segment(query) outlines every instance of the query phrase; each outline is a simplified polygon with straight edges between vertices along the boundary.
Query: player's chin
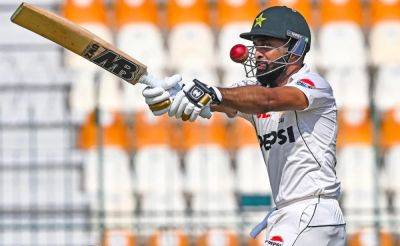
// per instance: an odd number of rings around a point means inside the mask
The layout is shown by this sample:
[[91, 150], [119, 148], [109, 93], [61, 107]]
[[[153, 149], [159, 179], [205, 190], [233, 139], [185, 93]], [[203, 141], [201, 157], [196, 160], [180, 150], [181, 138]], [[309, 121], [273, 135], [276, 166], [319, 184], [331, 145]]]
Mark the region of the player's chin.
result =
[[257, 78], [259, 76], [263, 76], [267, 71], [267, 67], [265, 67], [261, 68], [257, 67], [256, 74]]

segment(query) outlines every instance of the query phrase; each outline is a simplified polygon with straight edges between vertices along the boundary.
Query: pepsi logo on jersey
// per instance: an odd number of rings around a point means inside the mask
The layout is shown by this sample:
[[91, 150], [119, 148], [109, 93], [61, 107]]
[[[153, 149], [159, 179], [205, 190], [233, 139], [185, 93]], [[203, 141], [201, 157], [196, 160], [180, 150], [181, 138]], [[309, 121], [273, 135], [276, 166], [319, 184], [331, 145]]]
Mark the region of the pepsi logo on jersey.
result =
[[314, 82], [310, 81], [312, 80], [306, 79], [302, 79], [298, 81], [297, 80], [296, 84], [306, 88], [313, 89], [315, 89], [316, 88]]
[[295, 138], [292, 125], [286, 129], [281, 129], [277, 131], [272, 131], [262, 136], [257, 136], [259, 141], [260, 147], [265, 149], [267, 151], [271, 149], [272, 145], [273, 145], [277, 142], [280, 146], [281, 145], [285, 144], [288, 140], [290, 144], [291, 143], [295, 142]]
[[283, 242], [283, 238], [281, 236], [277, 235], [273, 236], [269, 239], [267, 241], [268, 245], [277, 246], [282, 246], [284, 241]]

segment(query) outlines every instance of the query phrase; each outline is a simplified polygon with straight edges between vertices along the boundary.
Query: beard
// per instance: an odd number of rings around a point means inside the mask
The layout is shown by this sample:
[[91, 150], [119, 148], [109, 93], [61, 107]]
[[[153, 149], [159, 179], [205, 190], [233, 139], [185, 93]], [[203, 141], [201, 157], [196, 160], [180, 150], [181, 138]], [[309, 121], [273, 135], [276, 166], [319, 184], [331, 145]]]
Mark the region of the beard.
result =
[[[266, 66], [261, 69], [257, 68], [256, 76], [258, 81], [259, 82], [264, 86], [274, 88], [272, 87], [277, 87], [278, 85], [276, 81], [278, 77], [282, 74], [286, 67], [281, 64], [272, 63], [268, 64], [267, 62], [259, 62], [259, 64], [266, 64], [264, 65]], [[282, 61], [281, 59], [276, 60], [279, 62], [283, 62], [285, 61], [282, 57]], [[273, 72], [268, 72], [268, 71], [272, 71]], [[258, 68], [258, 63], [257, 65]]]

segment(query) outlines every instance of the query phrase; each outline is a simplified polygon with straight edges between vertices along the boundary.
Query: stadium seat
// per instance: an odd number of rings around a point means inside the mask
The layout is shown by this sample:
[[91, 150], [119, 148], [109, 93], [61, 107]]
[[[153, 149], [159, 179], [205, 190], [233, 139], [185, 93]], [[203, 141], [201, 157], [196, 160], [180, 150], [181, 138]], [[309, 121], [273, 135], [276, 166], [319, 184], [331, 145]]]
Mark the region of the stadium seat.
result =
[[[164, 145], [149, 145], [138, 150], [138, 152], [135, 157], [135, 165], [137, 180], [137, 189], [141, 194], [148, 195], [153, 193], [162, 194], [166, 194], [170, 193], [171, 195], [175, 192], [178, 193], [182, 191], [182, 176], [179, 165], [179, 159], [176, 153]], [[157, 207], [157, 204], [152, 205]]]
[[400, 144], [397, 145], [392, 147], [393, 148], [388, 149], [385, 155], [385, 165], [387, 176], [387, 181], [388, 187], [391, 191], [395, 192], [395, 197], [394, 206], [396, 209], [400, 209], [400, 186], [398, 181], [400, 178], [400, 172], [398, 162], [400, 155]]
[[150, 217], [145, 223], [153, 223], [158, 226], [167, 225], [175, 222], [178, 223], [182, 213], [185, 209], [185, 203], [183, 195], [183, 176], [180, 167], [180, 159], [175, 149], [173, 141], [177, 141], [175, 137], [175, 125], [167, 116], [159, 117], [154, 117], [150, 111], [137, 113], [135, 117], [133, 130], [131, 134], [134, 141], [133, 146], [136, 151], [134, 158], [135, 173], [136, 179], [136, 190], [141, 198], [141, 210]]
[[219, 48], [218, 49], [218, 56], [219, 65], [223, 73], [222, 84], [224, 86], [228, 86], [232, 84], [237, 81], [244, 79], [246, 75], [243, 65], [233, 62], [230, 58], [229, 52], [233, 45], [240, 43], [244, 44], [247, 46], [251, 45], [251, 42], [243, 39], [239, 37], [239, 34], [250, 30], [252, 22], [248, 21], [249, 22], [233, 22], [222, 27], [219, 32], [218, 39]]
[[[139, 1], [117, 0], [115, 13], [118, 30], [116, 38], [118, 47], [147, 66], [148, 73], [160, 78], [164, 77], [164, 71], [166, 64], [166, 54], [163, 42], [162, 34], [159, 25], [156, 2], [152, 0], [148, 1]], [[123, 83], [124, 94], [123, 99], [123, 110], [130, 112], [137, 112], [147, 108], [141, 93], [144, 88], [143, 84], [134, 86], [127, 83]]]
[[69, 158], [71, 154], [70, 151], [73, 148], [74, 144], [72, 141], [74, 132], [63, 127], [59, 127], [55, 128], [49, 128], [37, 129], [34, 137], [31, 137], [31, 145], [37, 146], [36, 151], [36, 158], [31, 156], [32, 160], [36, 159], [39, 161], [51, 162], [55, 164], [58, 162], [61, 163], [67, 158]]
[[398, 82], [400, 78], [399, 69], [400, 69], [400, 65], [391, 65], [389, 66], [383, 66], [378, 69], [375, 79], [375, 88], [374, 93], [375, 91], [374, 98], [375, 102], [378, 109], [383, 112], [387, 110], [391, 109], [397, 106], [400, 102], [400, 85]]
[[385, 149], [389, 149], [396, 146], [400, 144], [400, 133], [398, 130], [400, 126], [400, 113], [397, 107], [383, 112], [381, 118], [382, 119], [381, 124], [381, 131], [380, 138], [381, 136], [380, 143], [381, 147]]
[[[245, 23], [251, 25], [255, 17], [260, 11], [260, 7], [258, 2], [254, 0], [235, 1], [229, 0], [223, 0], [217, 2], [217, 25], [219, 28], [223, 28], [232, 24], [239, 23]], [[249, 30], [250, 26], [246, 29]]]
[[189, 245], [189, 241], [188, 237], [181, 231], [179, 230], [160, 230], [162, 231], [157, 231], [150, 236], [148, 242], [147, 246], [161, 246], [166, 245], [183, 246], [187, 246]]
[[184, 159], [186, 174], [186, 190], [191, 196], [191, 208], [199, 217], [193, 220], [199, 223], [205, 223], [210, 224], [215, 223], [219, 225], [232, 222], [233, 218], [233, 212], [237, 210], [237, 203], [234, 194], [234, 173], [231, 167], [230, 158], [227, 149], [227, 135], [225, 124], [225, 118], [220, 114], [214, 114], [211, 120], [198, 120], [194, 123], [184, 123], [182, 128], [184, 141], [183, 143], [186, 154]]
[[[108, 226], [106, 227], [114, 227], [116, 223], [130, 223], [131, 215], [135, 209], [136, 203], [133, 191], [133, 185], [131, 172], [129, 168], [129, 157], [125, 151], [118, 148], [107, 147], [99, 153], [95, 148], [86, 152], [84, 163], [84, 170], [85, 174], [84, 181], [85, 192], [90, 200], [91, 209], [96, 212], [103, 208], [105, 213], [105, 220]], [[99, 200], [98, 195], [101, 189], [103, 192], [103, 201]], [[103, 176], [99, 178], [101, 165], [102, 165]], [[101, 181], [103, 185], [103, 189], [100, 188]]]
[[104, 233], [103, 239], [103, 243], [100, 245], [109, 246], [134, 246], [138, 245], [136, 242], [136, 238], [133, 234], [133, 233], [127, 230], [109, 230]]
[[[399, 15], [399, 20], [395, 21], [385, 21], [377, 23], [372, 27], [369, 33], [369, 37], [371, 58], [373, 63], [378, 66], [382, 66], [395, 64], [400, 65], [400, 49], [398, 45], [400, 42], [400, 13]], [[398, 8], [400, 9], [400, 5]]]
[[33, 46], [32, 48], [23, 51], [16, 49], [4, 49], [0, 56], [0, 65], [4, 71], [8, 71], [0, 79], [0, 84], [7, 84], [11, 85], [20, 84], [27, 84], [31, 85], [40, 84], [52, 84], [50, 85], [59, 84], [63, 81], [60, 75], [63, 73], [61, 69], [61, 63], [62, 61], [61, 52], [51, 46], [46, 47], [38, 46], [37, 47]]
[[[99, 69], [93, 64], [74, 54], [67, 52], [65, 59], [66, 63], [76, 74], [71, 89], [70, 100], [71, 110], [74, 117], [78, 121], [83, 121], [86, 115], [90, 113], [94, 108], [97, 100], [96, 93], [95, 81], [99, 82], [98, 95], [99, 105], [101, 109], [112, 111], [121, 109], [121, 92], [119, 88], [119, 83], [115, 76], [106, 71]], [[63, 7], [63, 13], [65, 17], [74, 22], [77, 23], [91, 31], [100, 37], [110, 42], [112, 41], [112, 35], [111, 31], [108, 27], [108, 21], [106, 15], [106, 10], [102, 0], [91, 0], [85, 3], [75, 0], [67, 0]]]
[[[102, 143], [104, 147], [114, 147], [124, 149], [128, 149], [129, 145], [128, 138], [127, 126], [121, 114], [117, 113], [111, 113], [103, 111], [100, 111], [98, 116], [94, 113], [90, 114], [86, 119], [85, 124], [83, 124], [80, 130], [78, 137], [78, 147], [84, 150], [89, 150], [97, 147], [100, 142]], [[102, 139], [98, 139], [98, 131], [101, 129]]]
[[[103, 0], [89, 0], [85, 2], [82, 2], [78, 0], [66, 0], [62, 7], [62, 14], [68, 19], [80, 25], [104, 39], [110, 42], [112, 41], [112, 35], [110, 30], [108, 27], [108, 22], [107, 18], [106, 11]], [[96, 67], [96, 66], [76, 55], [68, 51], [66, 59], [67, 65], [73, 67], [77, 67], [82, 66], [83, 61], [87, 64], [91, 64], [92, 69]]]
[[238, 118], [233, 122], [230, 133], [230, 137], [235, 145], [234, 148], [236, 152], [235, 158], [236, 162], [236, 169], [237, 185], [236, 189], [239, 193], [252, 194], [263, 194], [270, 193], [270, 186], [267, 171], [255, 132], [251, 124], [242, 118]]
[[29, 105], [27, 100], [21, 100], [21, 98], [29, 98], [29, 91], [19, 91], [17, 92], [12, 90], [8, 91], [5, 90], [1, 92], [0, 102], [1, 100], [0, 108], [0, 112], [1, 122], [7, 124], [18, 124], [25, 123], [29, 122], [30, 115], [29, 114]]
[[[343, 185], [344, 197], [344, 209], [350, 214], [358, 210], [365, 213], [372, 213], [373, 205], [373, 181], [374, 169], [373, 167], [375, 158], [372, 146], [366, 145], [354, 145], [343, 147], [338, 154], [338, 175]], [[354, 178], [354, 174], [357, 174], [357, 178]]]
[[331, 23], [346, 22], [351, 22], [356, 24], [359, 26], [363, 26], [362, 9], [361, 1], [357, 0], [346, 0], [342, 1], [330, 0], [322, 0], [320, 3], [320, 25], [326, 25]]
[[370, 117], [370, 113], [365, 109], [344, 109], [338, 112], [338, 130], [337, 147], [342, 148], [352, 145], [372, 145], [372, 123]]
[[1, 173], [1, 183], [2, 191], [0, 196], [1, 200], [0, 207], [3, 209], [27, 209], [30, 207], [35, 206], [39, 209], [52, 209], [56, 208], [61, 209], [67, 207], [82, 207], [85, 203], [84, 197], [80, 190], [80, 176], [78, 170], [74, 169], [69, 170], [60, 167], [51, 169], [38, 167], [34, 171], [30, 171], [21, 167], [18, 172], [11, 169], [4, 169]]
[[167, 0], [167, 23], [169, 28], [173, 28], [179, 25], [187, 23], [203, 23], [208, 25], [210, 24], [208, 4], [205, 0], [184, 1], [180, 0]]
[[379, 241], [376, 237], [374, 230], [371, 228], [366, 228], [362, 230], [348, 236], [348, 246], [364, 246], [373, 245], [388, 246], [392, 246], [399, 245], [395, 243], [396, 241], [394, 237], [390, 232], [382, 230], [379, 233]]
[[69, 117], [69, 112], [67, 111], [66, 98], [66, 92], [61, 90], [52, 90], [48, 91], [44, 90], [33, 93], [30, 93], [29, 97], [26, 102], [32, 110], [32, 117], [30, 120], [31, 122], [40, 123], [61, 123], [66, 121]]
[[338, 67], [327, 70], [325, 77], [330, 84], [333, 90], [335, 96], [337, 107], [340, 109], [344, 108], [353, 109], [364, 109], [369, 107], [369, 80], [368, 73], [366, 68], [358, 67], [353, 67], [348, 66], [344, 67]]
[[337, 67], [364, 67], [367, 63], [366, 45], [365, 44], [363, 34], [361, 28], [354, 22], [339, 21], [337, 22], [331, 22], [322, 26], [319, 33], [319, 57], [320, 61], [318, 65], [327, 69]]
[[168, 40], [169, 50], [169, 68], [172, 69], [179, 70], [186, 67], [193, 67], [202, 66], [211, 69], [215, 69], [215, 61], [214, 38], [212, 31], [209, 25], [209, 12], [207, 2], [204, 0], [186, 1], [178, 0], [169, 0], [167, 3], [167, 18], [168, 26], [170, 29]]
[[12, 130], [11, 129], [2, 132], [1, 137], [2, 142], [8, 144], [2, 146], [2, 161], [4, 164], [19, 163], [29, 163], [30, 157], [29, 151], [30, 149], [30, 133], [28, 129], [24, 129]]
[[277, 6], [286, 6], [294, 9], [300, 12], [305, 18], [307, 22], [310, 26], [314, 26], [315, 22], [313, 19], [312, 9], [312, 5], [311, 1], [307, 0], [293, 0], [295, 1], [289, 0], [270, 0], [272, 1], [268, 1], [265, 3], [266, 7]]
[[238, 43], [242, 43], [246, 45], [250, 45], [250, 42], [240, 38], [239, 34], [250, 30], [253, 20], [260, 10], [259, 2], [252, 0], [246, 0], [237, 2], [228, 0], [217, 1], [217, 25], [219, 29], [218, 42], [218, 63], [224, 74], [222, 84], [225, 85], [229, 85], [236, 81], [243, 79], [245, 76], [244, 70], [242, 66], [233, 62], [229, 57], [229, 53], [232, 46]]
[[204, 234], [200, 236], [197, 240], [196, 246], [236, 246], [240, 245], [239, 239], [237, 235], [233, 232], [232, 231], [224, 230], [213, 229]]
[[197, 79], [209, 85], [215, 86], [219, 86], [220, 84], [216, 71], [215, 69], [204, 67], [182, 67], [176, 72], [180, 74], [181, 74], [184, 82], [194, 80], [192, 79]]
[[[351, 232], [360, 228], [361, 225], [371, 225], [373, 217], [373, 209], [375, 208], [374, 199], [374, 175], [382, 176], [382, 174], [378, 167], [374, 167], [376, 164], [375, 150], [372, 144], [372, 124], [369, 113], [365, 110], [344, 110], [339, 113], [339, 127], [338, 144], [339, 150], [337, 153], [337, 172], [339, 179], [342, 183], [343, 194], [342, 201], [342, 205], [348, 220], [348, 230]], [[378, 209], [382, 209], [386, 208], [386, 202], [383, 191], [378, 198]], [[353, 177], [356, 172], [357, 178]], [[380, 184], [377, 185], [381, 189]]]
[[174, 27], [174, 28], [170, 30], [168, 40], [170, 56], [169, 60], [170, 64], [169, 63], [170, 68], [178, 70], [182, 68], [189, 67], [203, 66], [212, 69], [215, 67], [215, 60], [214, 37], [211, 28], [205, 24], [200, 22], [195, 22], [191, 23], [183, 23]]
[[387, 22], [396, 21], [400, 21], [400, 1], [396, 0], [392, 1], [378, 0], [371, 0], [370, 3], [370, 8], [371, 12], [370, 14], [371, 20], [371, 24], [373, 25], [380, 24], [378, 23], [389, 21]]
[[14, 57], [3, 51], [0, 55], [0, 72], [2, 75], [0, 78], [0, 85], [9, 85], [21, 83], [22, 77], [22, 71], [17, 66], [17, 62]]
[[226, 150], [227, 144], [227, 134], [225, 126], [225, 120], [223, 116], [219, 114], [214, 114], [211, 120], [199, 120], [194, 123], [184, 123], [182, 128], [184, 139], [184, 148], [186, 151], [185, 161], [187, 177], [186, 189], [191, 192], [216, 192], [233, 191], [233, 173], [230, 164], [229, 156]]
[[340, 66], [365, 66], [367, 62], [366, 45], [365, 45], [363, 33], [361, 27], [363, 26], [362, 15], [361, 1], [357, 0], [333, 1], [335, 0], [323, 0], [321, 3], [320, 19], [321, 25], [319, 33], [319, 57], [320, 63], [319, 65], [325, 68], [330, 68]]
[[1, 93], [0, 114], [0, 122], [8, 124], [25, 124], [29, 122], [34, 123], [60, 123], [65, 121], [68, 117], [67, 106], [65, 102], [65, 92], [58, 90], [48, 90], [44, 89], [42, 90], [30, 91], [29, 89], [23, 90], [16, 90], [5, 90]]
[[[124, 122], [121, 115], [104, 112], [98, 116], [101, 129], [96, 124], [94, 113], [88, 116], [86, 122], [80, 130], [78, 138], [78, 146], [85, 150], [84, 170], [85, 174], [84, 179], [84, 183], [85, 191], [90, 199], [91, 207], [95, 211], [99, 210], [101, 202], [98, 199], [98, 193], [101, 189], [104, 193], [104, 208], [106, 212], [106, 220], [109, 225], [123, 218], [128, 218], [125, 216], [117, 217], [113, 216], [115, 212], [130, 213], [134, 210], [136, 205], [133, 193], [133, 187], [132, 174], [129, 167], [129, 157], [126, 151], [128, 147], [127, 131], [127, 127]], [[99, 134], [99, 130], [102, 130], [102, 139], [98, 138]], [[100, 186], [103, 181], [103, 190]], [[102, 174], [99, 172], [103, 170]], [[98, 144], [101, 143], [102, 147]]]

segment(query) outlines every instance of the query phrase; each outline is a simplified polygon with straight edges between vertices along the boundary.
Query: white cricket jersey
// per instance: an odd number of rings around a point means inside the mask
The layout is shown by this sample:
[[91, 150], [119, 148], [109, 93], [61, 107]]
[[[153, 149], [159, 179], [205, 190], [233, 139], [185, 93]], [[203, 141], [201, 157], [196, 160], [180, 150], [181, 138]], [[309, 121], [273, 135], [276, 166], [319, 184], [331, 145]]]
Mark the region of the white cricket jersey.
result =
[[286, 86], [291, 86], [300, 89], [307, 97], [309, 104], [306, 109], [296, 111], [270, 112], [256, 115], [238, 114], [250, 121], [255, 127], [260, 145], [267, 168], [274, 201], [277, 207], [282, 206], [289, 202], [314, 196], [332, 197], [337, 199], [340, 193], [340, 183], [337, 178], [335, 170], [336, 160], [337, 112], [336, 105], [332, 90], [328, 82], [319, 75], [311, 71], [305, 64], [299, 71], [291, 76]]

